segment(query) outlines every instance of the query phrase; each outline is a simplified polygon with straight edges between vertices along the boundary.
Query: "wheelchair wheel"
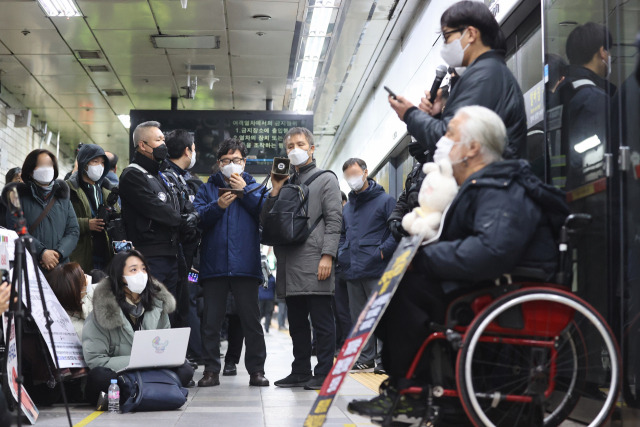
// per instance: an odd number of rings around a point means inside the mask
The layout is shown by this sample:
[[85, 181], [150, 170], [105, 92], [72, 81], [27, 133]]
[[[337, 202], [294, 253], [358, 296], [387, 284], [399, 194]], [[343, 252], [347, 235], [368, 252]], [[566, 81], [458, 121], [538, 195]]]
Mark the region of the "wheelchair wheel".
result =
[[457, 386], [465, 412], [476, 426], [496, 426], [533, 425], [556, 426], [568, 418], [576, 418], [593, 426], [599, 426], [605, 422], [617, 400], [621, 376], [619, 351], [610, 329], [599, 313], [584, 301], [569, 292], [548, 288], [528, 288], [512, 292], [494, 301], [475, 318], [465, 334], [463, 345], [458, 354], [456, 369]]

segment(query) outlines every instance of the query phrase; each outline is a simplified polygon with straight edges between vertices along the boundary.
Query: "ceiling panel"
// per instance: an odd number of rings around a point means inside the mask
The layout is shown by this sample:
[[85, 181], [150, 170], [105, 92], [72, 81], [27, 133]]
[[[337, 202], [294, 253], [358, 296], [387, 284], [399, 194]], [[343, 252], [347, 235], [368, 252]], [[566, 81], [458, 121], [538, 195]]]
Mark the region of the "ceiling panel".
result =
[[[275, 2], [255, 1], [227, 2], [227, 11], [229, 22], [229, 30], [272, 31], [294, 31], [296, 19], [299, 7], [298, 3]], [[252, 18], [256, 15], [266, 15], [271, 16], [271, 20], [261, 20]]]
[[124, 29], [135, 30], [145, 29], [152, 30], [156, 29], [152, 13], [146, 0], [78, 0], [77, 3], [85, 16], [90, 27], [95, 30], [107, 29], [112, 30]]
[[263, 36], [258, 36], [255, 31], [229, 31], [230, 54], [235, 55], [263, 55], [286, 56], [290, 54], [294, 33], [285, 31], [271, 31], [265, 32]]
[[25, 69], [19, 61], [17, 61], [16, 57], [12, 55], [0, 55], [0, 79], [6, 75], [15, 74], [24, 74], [26, 73]]
[[112, 96], [107, 98], [107, 100], [112, 109], [114, 110], [116, 115], [125, 114], [129, 114], [130, 109], [133, 109], [133, 105], [127, 96]]
[[90, 73], [91, 78], [94, 82], [97, 87], [101, 90], [108, 89], [123, 89], [122, 85], [119, 80], [117, 76], [112, 72], [99, 72], [95, 73]]
[[46, 17], [39, 6], [36, 1], [24, 2], [12, 1], [10, 2], [2, 2], [2, 13], [0, 13], [0, 28], [8, 30], [11, 29], [20, 30], [27, 29], [31, 31], [41, 29], [53, 29], [53, 25]]
[[[187, 53], [172, 53], [169, 51], [168, 57], [174, 73], [181, 74], [186, 72], [186, 64], [199, 65], [215, 65], [214, 75], [227, 76], [230, 74], [229, 59], [228, 52], [221, 52], [218, 54], [204, 54], [195, 50], [193, 50]], [[208, 71], [196, 71], [192, 71], [192, 75], [204, 76], [208, 75]]]
[[56, 100], [65, 108], [109, 108], [109, 105], [100, 94], [81, 94], [77, 95], [57, 95]]
[[142, 95], [144, 94], [165, 96], [170, 97], [174, 90], [173, 78], [168, 76], [150, 76], [146, 77], [138, 76], [122, 76], [121, 79], [123, 84], [129, 95]]
[[141, 55], [147, 54], [164, 55], [165, 53], [164, 49], [155, 49], [150, 38], [151, 34], [155, 34], [155, 32], [150, 30], [95, 30], [94, 33], [99, 42], [102, 47], [104, 52], [108, 57], [122, 55], [132, 55], [136, 54]]
[[288, 74], [289, 64], [289, 56], [265, 56], [267, 55], [253, 56], [243, 55], [241, 56], [231, 56], [231, 63], [234, 76], [253, 76], [265, 78], [268, 77], [277, 77], [286, 78]]
[[68, 47], [55, 30], [30, 30], [30, 33], [26, 36], [21, 33], [21, 30], [14, 30], [0, 29], [0, 40], [15, 54], [67, 54], [71, 53]]
[[100, 48], [96, 40], [86, 22], [84, 19], [74, 19], [63, 17], [52, 17], [51, 20], [64, 39], [73, 50], [99, 50]]
[[[235, 108], [239, 110], [266, 110], [266, 103], [265, 98], [253, 96], [243, 95], [234, 95]], [[283, 105], [284, 97], [280, 96], [280, 97], [273, 97], [274, 105], [274, 110], [281, 110]]]
[[86, 75], [85, 71], [72, 54], [66, 54], [62, 55], [17, 55], [17, 59], [24, 64], [33, 75], [40, 76], [73, 75]]
[[117, 55], [109, 56], [109, 59], [116, 73], [120, 76], [128, 75], [129, 76], [166, 76], [171, 75], [171, 70], [166, 55], [141, 55], [131, 55], [123, 56]]
[[182, 33], [182, 30], [206, 30], [204, 31], [217, 30], [224, 31], [226, 28], [223, 4], [222, 0], [189, 0], [187, 9], [182, 9], [180, 1], [176, 0], [151, 0], [151, 5], [161, 33], [166, 34], [173, 34]]
[[94, 84], [91, 81], [88, 76], [80, 76], [82, 75], [70, 76], [60, 75], [58, 76], [37, 76], [38, 80], [47, 91], [52, 94], [67, 94], [90, 93], [97, 93], [98, 91]]
[[80, 127], [88, 133], [92, 135], [95, 133], [100, 134], [107, 134], [116, 133], [123, 129], [123, 125], [117, 120], [115, 121], [111, 120], [113, 121], [108, 122], [80, 123]]
[[79, 123], [86, 123], [109, 122], [113, 121], [115, 116], [111, 109], [107, 108], [66, 108], [66, 110], [72, 118]]
[[234, 93], [239, 93], [245, 95], [274, 96], [284, 96], [286, 85], [286, 78], [260, 78], [260, 79], [253, 77], [234, 77], [233, 82]]

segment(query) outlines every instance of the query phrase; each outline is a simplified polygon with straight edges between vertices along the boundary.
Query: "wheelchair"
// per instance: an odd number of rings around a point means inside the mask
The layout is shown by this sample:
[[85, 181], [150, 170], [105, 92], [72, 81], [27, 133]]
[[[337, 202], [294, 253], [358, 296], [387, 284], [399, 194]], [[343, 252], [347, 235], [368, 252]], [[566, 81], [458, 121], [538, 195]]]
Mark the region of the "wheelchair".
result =
[[[405, 377], [401, 381], [392, 407], [385, 417], [376, 421], [386, 427], [408, 425], [393, 421], [393, 414], [401, 398], [408, 395], [427, 400], [426, 411], [419, 425], [441, 425], [443, 399], [458, 399], [470, 422], [477, 427], [540, 425], [547, 427], [557, 426], [567, 419], [576, 417], [592, 426], [599, 426], [606, 422], [617, 400], [621, 382], [621, 359], [616, 339], [603, 317], [588, 303], [572, 293], [568, 285], [571, 281], [569, 251], [569, 238], [589, 224], [591, 217], [585, 214], [572, 214], [565, 221], [559, 237], [560, 261], [556, 283], [516, 280], [498, 284], [492, 288], [479, 290], [453, 300], [448, 306], [444, 325], [431, 324], [432, 332], [421, 345]], [[455, 386], [442, 384], [417, 385], [415, 374], [427, 348], [437, 340], [445, 341], [456, 354], [455, 367]]]

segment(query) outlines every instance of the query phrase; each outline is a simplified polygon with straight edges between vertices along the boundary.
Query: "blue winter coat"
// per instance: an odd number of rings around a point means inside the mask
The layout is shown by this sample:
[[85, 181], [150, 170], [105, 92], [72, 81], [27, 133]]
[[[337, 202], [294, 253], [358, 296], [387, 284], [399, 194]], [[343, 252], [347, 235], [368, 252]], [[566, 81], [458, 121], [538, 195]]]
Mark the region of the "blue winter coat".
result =
[[392, 256], [397, 244], [387, 225], [387, 220], [393, 211], [396, 204], [395, 200], [385, 192], [384, 188], [371, 179], [368, 179], [369, 187], [361, 193], [350, 192], [348, 196], [349, 200], [343, 209], [343, 226], [338, 255], [338, 260], [342, 270], [342, 277], [346, 280], [356, 280], [380, 277]]
[[264, 199], [268, 196], [265, 190], [261, 189], [248, 193], [252, 189], [260, 186], [251, 175], [243, 172], [242, 176], [247, 184], [243, 198], [238, 198], [226, 209], [219, 208], [218, 202], [218, 191], [220, 187], [229, 188], [221, 172], [210, 177], [207, 183], [201, 186], [194, 200], [193, 205], [200, 215], [203, 232], [201, 244], [200, 275], [201, 280], [218, 277], [254, 277], [259, 284], [263, 281], [261, 262], [259, 228], [259, 216]]

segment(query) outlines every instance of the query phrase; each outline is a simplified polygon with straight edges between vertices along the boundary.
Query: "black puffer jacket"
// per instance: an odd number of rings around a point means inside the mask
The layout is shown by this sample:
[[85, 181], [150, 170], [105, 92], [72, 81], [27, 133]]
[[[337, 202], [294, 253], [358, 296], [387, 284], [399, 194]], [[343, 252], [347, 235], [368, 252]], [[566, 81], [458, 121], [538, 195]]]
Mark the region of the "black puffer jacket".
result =
[[[398, 242], [401, 236], [398, 232], [408, 236], [408, 233], [402, 231], [401, 222], [404, 216], [415, 208], [419, 206], [418, 197], [421, 186], [425, 176], [422, 170], [423, 164], [421, 163], [416, 163], [406, 179], [404, 189], [397, 201], [394, 209], [388, 219], [387, 223], [393, 232], [395, 237]], [[398, 227], [397, 232], [394, 227]], [[391, 224], [396, 221], [396, 224]]]
[[558, 256], [557, 241], [559, 230], [569, 212], [564, 193], [554, 187], [544, 184], [532, 173], [528, 162], [521, 160], [509, 160], [491, 164], [471, 176], [464, 182], [446, 214], [443, 232], [439, 242], [428, 246], [421, 250], [417, 261], [430, 277], [446, 282], [461, 282], [469, 284], [494, 280], [504, 274], [513, 273], [516, 267], [538, 270], [544, 272], [544, 280], [552, 280], [556, 271]]
[[407, 111], [403, 119], [407, 126], [408, 132], [427, 150], [433, 155], [437, 141], [446, 133], [447, 125], [459, 108], [464, 106], [477, 105], [486, 107], [497, 113], [502, 119], [507, 129], [508, 143], [505, 147], [503, 155], [504, 159], [523, 158], [526, 147], [526, 116], [523, 95], [515, 78], [506, 65], [503, 51], [491, 50], [478, 57], [466, 70], [452, 90], [441, 118], [435, 118], [420, 110], [415, 107]]

